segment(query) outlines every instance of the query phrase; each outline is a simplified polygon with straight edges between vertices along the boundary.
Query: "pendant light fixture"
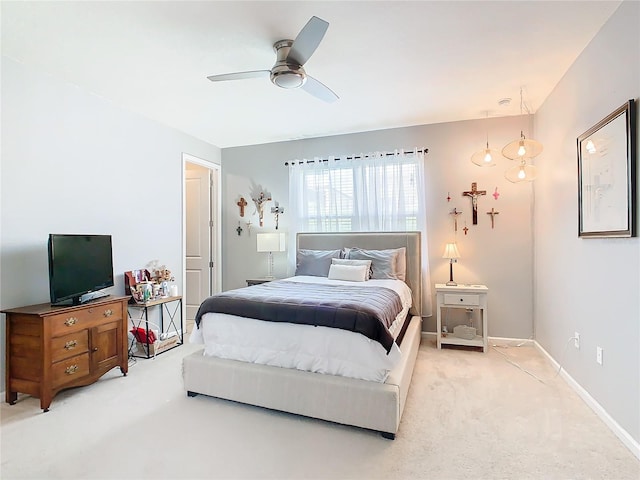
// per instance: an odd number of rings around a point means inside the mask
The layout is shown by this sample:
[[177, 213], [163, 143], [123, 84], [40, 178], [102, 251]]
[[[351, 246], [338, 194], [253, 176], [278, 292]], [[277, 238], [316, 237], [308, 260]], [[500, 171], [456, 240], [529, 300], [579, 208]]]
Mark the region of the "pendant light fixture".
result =
[[[536, 167], [527, 163], [527, 159], [534, 158], [542, 152], [543, 148], [541, 143], [532, 139], [527, 139], [521, 130], [520, 138], [506, 145], [502, 150], [503, 156], [512, 160], [517, 160], [519, 164], [509, 169], [505, 172], [505, 178], [514, 183], [529, 181], [533, 181], [537, 176]], [[520, 113], [523, 114], [523, 97], [522, 88], [520, 88]], [[530, 114], [528, 107], [526, 112]]]
[[[478, 166], [485, 167], [490, 167], [496, 165], [496, 160], [499, 154], [497, 150], [490, 149], [488, 139], [488, 131], [487, 133], [486, 148], [485, 148], [474, 153], [471, 158], [471, 162]], [[486, 113], [488, 119], [488, 110]]]

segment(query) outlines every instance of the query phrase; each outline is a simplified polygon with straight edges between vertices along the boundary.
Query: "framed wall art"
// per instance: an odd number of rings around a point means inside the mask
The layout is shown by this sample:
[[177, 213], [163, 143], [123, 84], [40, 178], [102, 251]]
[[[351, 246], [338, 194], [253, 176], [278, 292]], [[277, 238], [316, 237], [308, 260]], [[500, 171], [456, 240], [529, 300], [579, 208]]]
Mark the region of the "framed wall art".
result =
[[636, 100], [630, 100], [577, 138], [578, 176], [579, 237], [632, 237], [637, 235], [636, 224], [636, 165], [637, 161], [636, 140]]

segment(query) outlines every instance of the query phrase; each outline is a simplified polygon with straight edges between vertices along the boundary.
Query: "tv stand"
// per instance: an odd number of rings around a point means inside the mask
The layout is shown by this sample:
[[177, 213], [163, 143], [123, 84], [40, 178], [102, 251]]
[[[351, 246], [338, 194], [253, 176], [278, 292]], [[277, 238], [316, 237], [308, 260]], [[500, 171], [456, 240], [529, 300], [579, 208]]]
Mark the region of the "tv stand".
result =
[[40, 407], [47, 412], [54, 396], [59, 392], [68, 388], [89, 385], [115, 367], [119, 367], [123, 375], [127, 376], [128, 368], [127, 346], [128, 342], [128, 323], [127, 306], [130, 296], [123, 296], [97, 300], [80, 305], [66, 306], [55, 306], [48, 303], [4, 310], [6, 317], [6, 402], [12, 405], [17, 401], [18, 393], [25, 393], [40, 399]]

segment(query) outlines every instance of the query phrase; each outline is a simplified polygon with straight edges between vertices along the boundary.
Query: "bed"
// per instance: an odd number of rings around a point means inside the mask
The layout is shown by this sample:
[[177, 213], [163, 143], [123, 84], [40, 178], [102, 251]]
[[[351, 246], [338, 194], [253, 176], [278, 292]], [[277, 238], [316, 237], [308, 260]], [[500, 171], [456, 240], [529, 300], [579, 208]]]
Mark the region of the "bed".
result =
[[[296, 343], [303, 343], [302, 338], [311, 333], [323, 335], [322, 331], [341, 337], [312, 338], [311, 348], [321, 342], [331, 346], [340, 345], [346, 336], [346, 345], [336, 349], [356, 352], [349, 342], [354, 341], [370, 345], [379, 350], [376, 358], [364, 356], [366, 367], [374, 364], [373, 370], [336, 367], [338, 371], [330, 370], [338, 362], [333, 360], [340, 355], [333, 349], [326, 363], [315, 360], [307, 365], [289, 365], [273, 354], [255, 353], [244, 345], [230, 345], [234, 340], [214, 336], [207, 339], [207, 329], [216, 323], [219, 335], [247, 324], [250, 329], [256, 326], [263, 330], [240, 330], [239, 338], [267, 338], [266, 343], [271, 345], [269, 330], [276, 328], [280, 322], [257, 320], [227, 313], [208, 313], [202, 316], [195, 338], [203, 343], [203, 348], [183, 359], [183, 380], [188, 396], [201, 394], [377, 431], [386, 438], [393, 439], [397, 433], [405, 403], [421, 337], [421, 279], [420, 232], [378, 232], [374, 233], [303, 233], [297, 234], [296, 251], [318, 251], [341, 250], [357, 247], [370, 251], [393, 249], [404, 249], [406, 274], [403, 281], [408, 287], [409, 305], [401, 298], [402, 307], [407, 309], [386, 333], [354, 332], [320, 326], [286, 324]], [[271, 296], [278, 284], [288, 283], [333, 283], [321, 278], [312, 279], [296, 276], [263, 288]], [[255, 286], [236, 290], [238, 296], [259, 291]], [[371, 335], [384, 337], [392, 331], [393, 340], [372, 339]], [[345, 283], [350, 283], [375, 287], [375, 281]], [[259, 318], [261, 309], [257, 308], [255, 316]]]

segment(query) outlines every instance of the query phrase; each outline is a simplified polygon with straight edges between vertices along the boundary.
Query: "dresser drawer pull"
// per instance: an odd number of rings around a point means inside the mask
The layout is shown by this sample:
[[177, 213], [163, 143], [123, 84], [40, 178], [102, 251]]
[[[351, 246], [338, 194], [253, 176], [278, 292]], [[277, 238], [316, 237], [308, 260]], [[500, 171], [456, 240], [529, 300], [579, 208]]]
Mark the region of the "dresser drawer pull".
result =
[[108, 309], [104, 311], [104, 316], [107, 317], [111, 316], [113, 313], [114, 312], [110, 309]]
[[69, 375], [75, 374], [79, 369], [78, 365], [76, 364], [74, 365], [69, 366], [65, 369], [65, 373]]
[[72, 340], [65, 343], [64, 347], [66, 350], [70, 350], [76, 347], [78, 343], [76, 340]]
[[75, 325], [78, 321], [79, 320], [75, 317], [69, 317], [64, 323], [65, 325], [69, 327]]

